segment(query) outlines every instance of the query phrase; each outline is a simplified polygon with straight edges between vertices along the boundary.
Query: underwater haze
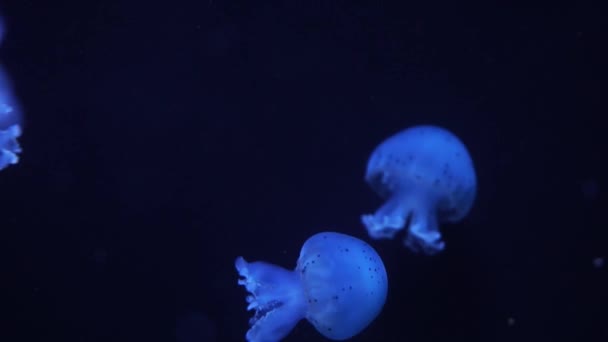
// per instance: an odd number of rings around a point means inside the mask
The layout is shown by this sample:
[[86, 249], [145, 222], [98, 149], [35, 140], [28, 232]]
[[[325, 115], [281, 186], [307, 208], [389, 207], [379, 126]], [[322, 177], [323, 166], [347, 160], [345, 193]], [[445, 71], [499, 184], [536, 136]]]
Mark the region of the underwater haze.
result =
[[517, 7], [511, 4], [467, 7], [460, 3], [431, 4], [403, 1], [152, 1], [0, 0], [0, 172], [4, 299], [0, 341], [58, 341], [299, 342], [347, 341], [466, 342], [608, 341], [608, 199], [608, 143], [606, 127], [608, 80], [607, 12], [584, 4]]

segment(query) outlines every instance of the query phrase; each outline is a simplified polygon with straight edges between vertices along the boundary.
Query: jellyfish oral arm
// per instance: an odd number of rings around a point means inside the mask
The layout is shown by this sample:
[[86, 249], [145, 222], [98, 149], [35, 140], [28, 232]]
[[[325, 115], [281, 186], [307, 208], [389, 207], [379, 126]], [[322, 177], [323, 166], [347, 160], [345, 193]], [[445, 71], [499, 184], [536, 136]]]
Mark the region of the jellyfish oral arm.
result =
[[20, 124], [21, 117], [17, 102], [13, 94], [8, 79], [0, 65], [0, 170], [2, 170], [10, 165], [19, 163], [19, 158], [18, 154], [21, 153], [21, 148], [18, 142], [17, 138], [21, 136], [22, 132]]
[[411, 189], [407, 191], [395, 191], [378, 210], [373, 214], [362, 215], [361, 219], [368, 232], [369, 236], [375, 239], [393, 239], [397, 233], [407, 227], [407, 232], [404, 242], [405, 246], [411, 249], [415, 252], [421, 252], [427, 254], [435, 254], [441, 251], [445, 248], [445, 243], [442, 241], [436, 217], [436, 209], [434, 206], [435, 200], [428, 193], [420, 192]]
[[435, 214], [430, 214], [426, 211], [421, 211], [417, 212], [413, 212], [410, 219], [409, 229], [404, 241], [404, 245], [414, 252], [420, 252], [429, 255], [437, 254], [445, 249], [445, 243], [442, 239]]
[[8, 166], [13, 164], [17, 164], [19, 160], [18, 154], [21, 152], [21, 148], [17, 140], [17, 139], [21, 134], [21, 129], [19, 125], [16, 124], [9, 127], [5, 130], [0, 130], [0, 170], [2, 170]]
[[405, 227], [406, 219], [410, 212], [409, 207], [404, 199], [396, 193], [389, 197], [387, 201], [373, 214], [368, 214], [362, 215], [361, 219], [367, 230], [370, 237], [374, 239], [391, 239], [401, 230]]
[[298, 273], [283, 268], [275, 265], [263, 262], [256, 262], [248, 263], [244, 258], [240, 257], [235, 260], [235, 267], [242, 278], [238, 280], [238, 285], [243, 285], [250, 294], [246, 299], [248, 303], [247, 310], [255, 310], [255, 314], [250, 320], [251, 327], [246, 335], [247, 341], [252, 342], [277, 342], [284, 338], [306, 314], [306, 306], [304, 292]]

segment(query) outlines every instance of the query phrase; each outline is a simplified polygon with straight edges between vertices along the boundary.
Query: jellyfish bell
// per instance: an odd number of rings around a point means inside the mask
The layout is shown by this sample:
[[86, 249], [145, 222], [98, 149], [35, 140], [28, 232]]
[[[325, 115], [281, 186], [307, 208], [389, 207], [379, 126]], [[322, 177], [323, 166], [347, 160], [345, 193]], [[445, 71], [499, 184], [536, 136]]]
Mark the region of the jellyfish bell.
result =
[[375, 239], [392, 238], [402, 229], [408, 228], [404, 243], [409, 249], [435, 255], [446, 247], [439, 230], [439, 222], [457, 222], [466, 216], [472, 207], [476, 193], [476, 175], [472, 160], [464, 144], [453, 134], [447, 130], [436, 126], [424, 125], [406, 129], [386, 139], [374, 150], [368, 162], [365, 179], [370, 186], [386, 202], [373, 214], [362, 215], [361, 219], [370, 236]]

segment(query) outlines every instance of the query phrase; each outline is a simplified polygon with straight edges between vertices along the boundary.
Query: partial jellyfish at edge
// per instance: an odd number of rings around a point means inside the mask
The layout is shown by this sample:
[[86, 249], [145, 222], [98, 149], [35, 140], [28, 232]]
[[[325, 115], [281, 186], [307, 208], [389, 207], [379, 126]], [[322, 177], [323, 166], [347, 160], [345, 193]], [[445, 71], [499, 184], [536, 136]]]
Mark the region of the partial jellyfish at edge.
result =
[[406, 129], [390, 137], [377, 146], [368, 161], [365, 180], [377, 194], [386, 201], [374, 214], [362, 215], [361, 219], [368, 232], [369, 236], [375, 239], [392, 239], [401, 229], [408, 228], [403, 244], [414, 252], [420, 252], [431, 255], [441, 252], [446, 247], [439, 229], [440, 222], [457, 222], [464, 218], [472, 207], [476, 194], [476, 175], [473, 162], [464, 144], [453, 134], [447, 130], [436, 126], [422, 125]]
[[368, 326], [380, 313], [386, 300], [388, 284], [387, 275], [383, 262], [374, 249], [363, 241], [348, 235], [332, 232], [323, 232], [311, 236], [302, 247], [295, 271], [289, 270], [263, 261], [247, 262], [242, 256], [236, 259], [235, 266], [241, 278], [237, 284], [243, 285], [250, 294], [246, 299], [248, 303], [247, 310], [255, 310], [255, 315], [249, 320], [250, 328], [245, 335], [248, 342], [277, 342], [287, 336], [299, 321], [305, 318], [314, 326], [319, 333], [332, 340], [345, 340], [358, 334]]
[[[0, 64], [0, 171], [11, 165], [19, 163], [19, 154], [22, 151], [17, 139], [22, 133], [22, 117], [20, 107], [13, 92], [11, 83], [2, 66]], [[2, 42], [5, 31], [4, 23], [0, 15], [0, 44]]]

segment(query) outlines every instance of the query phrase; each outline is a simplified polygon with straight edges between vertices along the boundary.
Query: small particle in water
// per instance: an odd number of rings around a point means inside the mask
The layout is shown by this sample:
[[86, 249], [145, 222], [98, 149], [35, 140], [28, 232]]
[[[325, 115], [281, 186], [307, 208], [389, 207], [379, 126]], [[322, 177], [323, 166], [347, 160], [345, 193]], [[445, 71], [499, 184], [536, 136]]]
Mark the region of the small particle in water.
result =
[[509, 317], [507, 320], [507, 325], [510, 327], [514, 326], [515, 322], [515, 319], [513, 317]]
[[605, 263], [605, 259], [602, 257], [596, 257], [598, 258], [594, 258], [592, 262], [594, 267], [597, 268], [601, 268], [603, 267]]
[[591, 179], [587, 180], [586, 180], [581, 183], [581, 189], [584, 197], [588, 200], [592, 200], [596, 199], [599, 193], [599, 185], [597, 181]]
[[108, 260], [108, 252], [106, 249], [102, 248], [96, 248], [93, 252], [93, 259], [96, 264], [100, 266], [102, 266], [106, 264]]

